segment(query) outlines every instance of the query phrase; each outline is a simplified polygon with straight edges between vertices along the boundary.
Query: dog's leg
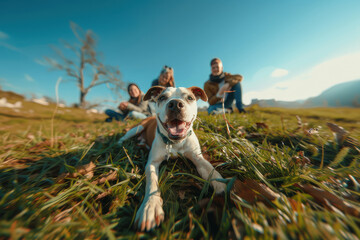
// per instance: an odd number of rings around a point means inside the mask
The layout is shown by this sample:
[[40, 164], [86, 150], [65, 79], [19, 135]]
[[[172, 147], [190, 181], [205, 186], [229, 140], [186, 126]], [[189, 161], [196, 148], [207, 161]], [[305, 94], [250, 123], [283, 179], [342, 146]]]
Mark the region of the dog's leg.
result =
[[120, 145], [126, 140], [141, 133], [144, 129], [145, 128], [141, 125], [139, 125], [131, 129], [122, 137], [120, 139], [118, 142], [119, 146]]
[[141, 205], [136, 214], [135, 223], [141, 231], [148, 231], [157, 226], [164, 220], [164, 212], [162, 207], [163, 203], [160, 193], [158, 183], [158, 177], [159, 167], [161, 163], [164, 159], [164, 154], [160, 153], [161, 151], [159, 147], [153, 145], [149, 154], [149, 159], [145, 169], [146, 179], [146, 183], [145, 196], [143, 201]]
[[209, 178], [212, 180], [211, 183], [216, 193], [220, 193], [225, 191], [227, 185], [223, 183], [212, 179], [223, 179], [221, 175], [214, 168], [203, 156], [200, 150], [200, 146], [198, 141], [196, 137], [191, 139], [191, 145], [188, 145], [187, 148], [188, 149], [184, 154], [184, 156], [191, 160], [193, 162], [196, 167], [198, 172], [202, 178], [208, 180]]

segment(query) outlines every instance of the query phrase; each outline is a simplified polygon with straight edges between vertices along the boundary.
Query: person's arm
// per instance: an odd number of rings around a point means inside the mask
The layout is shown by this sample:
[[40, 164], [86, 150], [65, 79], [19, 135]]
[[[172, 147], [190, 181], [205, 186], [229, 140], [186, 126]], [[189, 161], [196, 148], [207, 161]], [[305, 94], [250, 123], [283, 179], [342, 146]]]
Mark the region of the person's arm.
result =
[[207, 81], [204, 85], [204, 90], [206, 94], [208, 97], [208, 101], [210, 105], [213, 105], [220, 101], [223, 98], [219, 98], [216, 94], [217, 92], [212, 91], [213, 86], [211, 86]]
[[216, 94], [217, 97], [220, 98], [224, 98], [224, 94], [226, 91], [230, 91], [231, 89], [231, 87], [229, 83], [225, 83], [218, 91]]
[[128, 103], [127, 109], [130, 111], [144, 112], [143, 111], [141, 107], [140, 109], [140, 107], [135, 105], [131, 103]]
[[230, 86], [231, 87], [232, 87], [239, 82], [241, 82], [243, 78], [243, 76], [239, 74], [236, 74], [232, 75], [228, 73], [226, 73], [225, 78], [225, 82], [229, 84]]
[[[144, 101], [142, 99], [139, 105], [131, 104], [133, 103], [128, 103], [128, 105], [127, 109], [130, 111], [136, 111], [141, 113], [145, 113], [148, 112], [148, 101]], [[143, 98], [143, 95], [140, 97]]]

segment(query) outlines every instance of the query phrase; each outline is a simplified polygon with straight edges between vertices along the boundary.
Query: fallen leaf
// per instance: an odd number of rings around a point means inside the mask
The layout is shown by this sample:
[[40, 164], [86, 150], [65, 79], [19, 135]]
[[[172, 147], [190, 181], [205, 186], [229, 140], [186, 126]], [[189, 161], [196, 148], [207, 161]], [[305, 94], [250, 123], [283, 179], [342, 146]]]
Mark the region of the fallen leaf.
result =
[[328, 122], [327, 125], [329, 128], [333, 133], [336, 140], [339, 145], [343, 145], [342, 144], [346, 138], [349, 134], [350, 133], [343, 128], [344, 127], [339, 126], [336, 124]]
[[360, 213], [358, 209], [353, 206], [345, 201], [334, 194], [319, 188], [313, 186], [309, 184], [294, 184], [294, 186], [299, 188], [306, 193], [311, 195], [315, 200], [315, 201], [329, 209], [333, 209], [333, 207], [335, 207], [340, 210], [348, 214], [358, 217], [360, 217]]
[[101, 177], [101, 178], [92, 182], [92, 184], [101, 184], [106, 182], [107, 181], [111, 181], [116, 180], [118, 179], [118, 175], [116, 171], [112, 170], [110, 172], [99, 177]]
[[262, 122], [257, 122], [256, 125], [257, 129], [269, 129], [269, 128], [267, 124]]
[[304, 151], [299, 151], [297, 156], [293, 156], [293, 161], [298, 165], [304, 166], [310, 164], [311, 162], [309, 158], [304, 155]]
[[248, 179], [244, 181], [236, 180], [233, 187], [233, 194], [234, 194], [252, 204], [257, 203], [255, 202], [260, 201], [268, 205], [269, 205], [268, 201], [274, 201], [274, 200], [279, 198], [281, 196], [277, 193], [276, 193], [266, 186], [265, 184], [259, 183], [257, 181], [250, 179]]
[[237, 135], [241, 136], [245, 136], [247, 132], [245, 131], [245, 127], [243, 126], [241, 126], [237, 128]]
[[103, 198], [111, 194], [112, 192], [111, 188], [110, 190], [109, 188], [108, 190], [98, 195], [95, 200], [98, 200]]
[[32, 153], [40, 153], [46, 151], [48, 151], [51, 147], [51, 145], [55, 143], [55, 144], [57, 144], [52, 147], [58, 149], [63, 149], [65, 145], [62, 141], [55, 140], [52, 142], [48, 139], [45, 140], [28, 149], [29, 152]]
[[96, 166], [93, 162], [89, 162], [91, 163], [75, 167], [76, 171], [73, 173], [64, 173], [60, 175], [57, 179], [57, 182], [61, 182], [66, 178], [75, 178], [80, 175], [84, 176], [88, 179], [91, 179], [94, 175], [94, 171], [93, 171]]
[[178, 193], [180, 199], [183, 200], [185, 199], [185, 191], [181, 190], [179, 190]]

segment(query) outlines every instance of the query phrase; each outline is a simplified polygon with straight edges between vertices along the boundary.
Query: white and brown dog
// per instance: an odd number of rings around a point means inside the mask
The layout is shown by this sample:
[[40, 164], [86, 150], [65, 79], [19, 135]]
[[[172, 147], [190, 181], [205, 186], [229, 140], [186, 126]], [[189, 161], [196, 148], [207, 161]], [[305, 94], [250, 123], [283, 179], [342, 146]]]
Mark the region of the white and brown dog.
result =
[[191, 160], [202, 178], [212, 180], [211, 183], [217, 194], [218, 193], [224, 192], [226, 185], [213, 179], [222, 179], [221, 175], [212, 166], [202, 155], [198, 139], [192, 130], [193, 122], [196, 118], [197, 114], [197, 101], [200, 97], [203, 101], [207, 101], [207, 97], [204, 91], [199, 87], [182, 88], [164, 87], [156, 86], [149, 89], [145, 95], [143, 100], [155, 101], [155, 106], [156, 116], [145, 119], [137, 126], [128, 131], [119, 141], [120, 145], [125, 140], [141, 133], [146, 143], [151, 148], [145, 170], [146, 178], [146, 187], [144, 200], [137, 212], [135, 221], [140, 229], [148, 231], [157, 226], [164, 220], [163, 201], [160, 195], [158, 183], [158, 174], [160, 164], [171, 154], [175, 155], [179, 153]]

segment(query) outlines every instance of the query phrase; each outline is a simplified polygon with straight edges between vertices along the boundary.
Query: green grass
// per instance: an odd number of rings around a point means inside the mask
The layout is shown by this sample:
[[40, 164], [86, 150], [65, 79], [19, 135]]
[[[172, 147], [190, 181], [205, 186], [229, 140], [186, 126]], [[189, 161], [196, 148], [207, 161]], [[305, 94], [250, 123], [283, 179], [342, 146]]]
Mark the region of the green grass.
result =
[[[20, 113], [0, 107], [0, 238], [23, 239], [137, 239], [141, 238], [160, 239], [308, 239], [355, 239], [360, 236], [359, 171], [360, 156], [359, 149], [360, 131], [359, 127], [360, 109], [296, 109], [250, 108], [247, 114], [233, 114], [225, 116], [230, 125], [228, 133], [223, 116], [210, 116], [200, 112], [194, 126], [206, 157], [226, 179], [229, 191], [223, 196], [215, 196], [208, 181], [201, 179], [190, 161], [182, 157], [164, 162], [160, 167], [160, 188], [164, 202], [165, 220], [160, 227], [148, 233], [138, 232], [133, 228], [135, 214], [143, 199], [145, 185], [144, 172], [148, 151], [137, 146], [135, 140], [127, 140], [122, 147], [115, 144], [126, 129], [138, 122], [133, 120], [127, 123], [104, 123], [105, 116], [87, 113], [79, 109], [59, 109], [52, 124], [54, 105], [45, 107], [32, 103], [25, 103]], [[326, 122], [336, 123], [350, 132], [340, 142], [336, 141], [332, 131], [327, 127]], [[311, 128], [319, 132], [309, 134]], [[300, 117], [302, 126], [296, 116]]]

